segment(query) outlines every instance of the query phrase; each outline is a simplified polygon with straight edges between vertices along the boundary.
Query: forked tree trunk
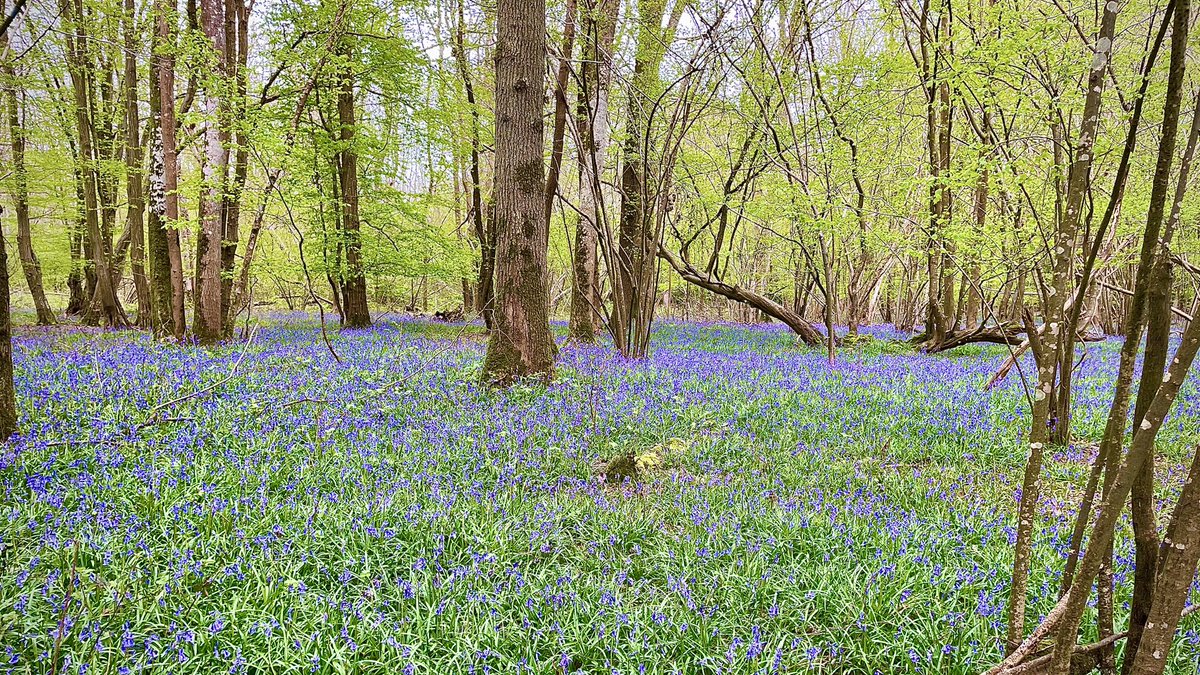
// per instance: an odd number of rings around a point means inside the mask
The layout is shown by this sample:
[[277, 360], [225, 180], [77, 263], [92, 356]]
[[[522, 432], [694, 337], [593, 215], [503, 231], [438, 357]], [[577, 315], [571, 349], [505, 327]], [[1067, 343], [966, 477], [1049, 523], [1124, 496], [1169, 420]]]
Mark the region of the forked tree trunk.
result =
[[506, 385], [521, 377], [553, 378], [556, 347], [549, 329], [547, 278], [547, 231], [544, 225], [545, 175], [543, 165], [543, 133], [542, 106], [546, 49], [544, 0], [499, 0], [497, 5], [495, 166], [496, 288], [496, 311], [482, 373], [483, 382]]
[[1117, 3], [1109, 3], [1104, 9], [1089, 72], [1087, 90], [1074, 162], [1071, 167], [1065, 197], [1065, 209], [1054, 236], [1053, 275], [1045, 309], [1044, 328], [1039, 337], [1030, 320], [1027, 325], [1038, 373], [1033, 399], [1029, 436], [1029, 451], [1022, 484], [1008, 620], [1007, 647], [1011, 653], [1023, 642], [1028, 578], [1032, 553], [1031, 544], [1040, 496], [1041, 476], [1045, 446], [1050, 440], [1051, 413], [1056, 376], [1060, 368], [1071, 368], [1074, 364], [1069, 354], [1065, 359], [1060, 358], [1060, 345], [1066, 320], [1065, 304], [1071, 280], [1078, 228], [1091, 170], [1093, 146], [1097, 130], [1106, 69], [1111, 52], [1117, 9]]
[[82, 178], [84, 218], [86, 225], [85, 239], [95, 279], [95, 290], [85, 311], [85, 319], [111, 327], [126, 327], [128, 321], [117, 297], [110, 266], [109, 249], [102, 235], [98, 199], [101, 182], [97, 156], [93, 143], [90, 94], [87, 60], [89, 56], [88, 35], [82, 23], [83, 11], [82, 0], [60, 0], [60, 11], [67, 27], [65, 32], [66, 58], [74, 96], [74, 113]]
[[[1136, 356], [1146, 310], [1146, 298], [1160, 241], [1174, 156], [1183, 85], [1190, 11], [1190, 0], [1178, 0], [1173, 19], [1171, 54], [1161, 138], [1143, 240], [1126, 327], [1126, 337], [1122, 348], [1116, 389], [1100, 451], [1105, 467], [1104, 503], [1068, 594], [1068, 604], [1057, 633], [1052, 673], [1066, 673], [1079, 625], [1093, 582], [1101, 568], [1111, 557], [1111, 545], [1116, 519], [1141, 476], [1145, 462], [1153, 449], [1154, 437], [1186, 374], [1200, 338], [1200, 331], [1191, 330], [1198, 324], [1189, 327], [1172, 363], [1169, 377], [1163, 378], [1134, 433], [1133, 444], [1118, 473], [1117, 464], [1124, 435]], [[1110, 39], [1115, 10], [1105, 10]], [[1138, 651], [1135, 643], [1126, 649], [1127, 659]], [[1103, 69], [1106, 59], [1097, 59]], [[1097, 78], [1094, 66], [1092, 79]]]
[[[1146, 296], [1146, 337], [1141, 374], [1134, 410], [1133, 425], [1139, 426], [1162, 382], [1169, 352], [1173, 318], [1172, 305], [1173, 263], [1170, 259], [1169, 249], [1179, 218], [1188, 183], [1190, 169], [1200, 130], [1200, 107], [1195, 107], [1188, 142], [1180, 164], [1174, 197], [1150, 276]], [[1146, 462], [1135, 483], [1131, 495], [1132, 519], [1135, 541], [1135, 575], [1130, 614], [1127, 650], [1136, 651], [1150, 615], [1154, 599], [1160, 549], [1155, 508], [1155, 475], [1153, 462]], [[1133, 666], [1133, 659], [1126, 659], [1121, 672], [1128, 674]]]

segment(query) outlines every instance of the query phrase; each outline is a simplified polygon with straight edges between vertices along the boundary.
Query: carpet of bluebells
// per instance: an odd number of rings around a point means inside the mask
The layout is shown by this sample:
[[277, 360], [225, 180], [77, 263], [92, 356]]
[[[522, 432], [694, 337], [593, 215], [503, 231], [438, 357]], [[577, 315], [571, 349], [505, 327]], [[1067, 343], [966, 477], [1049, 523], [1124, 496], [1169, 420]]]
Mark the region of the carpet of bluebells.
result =
[[[158, 343], [141, 334], [19, 329], [15, 355], [23, 434], [0, 449], [0, 673], [183, 673], [977, 673], [999, 657], [1028, 410], [1017, 373], [991, 392], [981, 386], [1006, 354], [1003, 347], [974, 347], [938, 357], [914, 354], [885, 329], [843, 351], [835, 367], [776, 327], [662, 323], [647, 361], [624, 361], [608, 347], [563, 346], [557, 382], [495, 391], [477, 385], [485, 344], [480, 328], [386, 319], [370, 331], [323, 334], [313, 319], [281, 315], [265, 321], [249, 340], [209, 350]], [[1053, 604], [1075, 503], [1093, 451], [1085, 441], [1050, 460], [1032, 578], [1031, 622]], [[1087, 344], [1077, 391], [1077, 430], [1083, 441], [1099, 437], [1116, 367], [1116, 341]], [[1162, 434], [1159, 461], [1163, 502], [1177, 495], [1187, 448], [1200, 439], [1200, 392], [1190, 383]], [[1194, 615], [1181, 626], [1169, 673], [1195, 673], [1200, 665], [1200, 622]], [[639, 482], [606, 486], [596, 466], [625, 451], [651, 458]], [[1118, 543], [1119, 600], [1125, 601], [1132, 546], [1125, 531]]]

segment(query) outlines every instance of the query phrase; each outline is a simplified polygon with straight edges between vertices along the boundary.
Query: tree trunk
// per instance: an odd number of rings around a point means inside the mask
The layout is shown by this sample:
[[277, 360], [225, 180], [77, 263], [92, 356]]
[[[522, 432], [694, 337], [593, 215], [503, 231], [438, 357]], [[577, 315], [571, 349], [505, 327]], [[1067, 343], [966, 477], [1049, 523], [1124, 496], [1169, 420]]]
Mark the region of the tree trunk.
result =
[[[1141, 423], [1162, 381], [1169, 353], [1173, 316], [1172, 308], [1173, 270], [1169, 249], [1179, 218], [1187, 187], [1191, 164], [1200, 131], [1200, 107], [1195, 107], [1189, 137], [1177, 177], [1175, 194], [1150, 275], [1146, 296], [1146, 335], [1141, 375], [1135, 402], [1133, 422], [1135, 428]], [[1154, 462], [1146, 462], [1134, 485], [1131, 495], [1132, 521], [1135, 538], [1135, 574], [1126, 650], [1137, 651], [1155, 600], [1155, 581], [1157, 577], [1160, 548], [1155, 510], [1155, 481]], [[1125, 659], [1121, 672], [1127, 675], [1133, 666], [1133, 659]]]
[[[1178, 350], [1170, 371], [1175, 382], [1164, 381], [1147, 408], [1145, 417], [1135, 429], [1133, 443], [1120, 474], [1116, 474], [1117, 459], [1123, 442], [1134, 365], [1145, 314], [1146, 299], [1161, 232], [1174, 155], [1183, 84], [1190, 12], [1190, 0], [1179, 0], [1175, 10], [1167, 91], [1164, 109], [1162, 132], [1142, 246], [1133, 290], [1134, 294], [1127, 317], [1125, 342], [1122, 346], [1117, 385], [1100, 452], [1107, 466], [1105, 502], [1068, 595], [1069, 605], [1057, 634], [1053, 666], [1055, 672], [1065, 672], [1090, 590], [1110, 546], [1116, 517], [1122, 509], [1152, 450], [1154, 434], [1162, 420], [1153, 418], [1164, 397], [1168, 408], [1187, 370], [1199, 336], [1190, 330]], [[1110, 45], [1115, 6], [1104, 11]], [[1107, 58], [1097, 58], [1099, 69], [1094, 64], [1091, 79], [1107, 64]]]
[[128, 321], [116, 295], [109, 259], [109, 249], [102, 235], [97, 191], [101, 189], [98, 160], [93, 144], [90, 95], [88, 57], [89, 52], [87, 32], [82, 24], [83, 11], [82, 0], [60, 0], [60, 9], [65, 24], [66, 60], [74, 94], [74, 112], [82, 175], [87, 244], [96, 281], [94, 294], [85, 312], [85, 318], [109, 327], [126, 327]]
[[486, 210], [482, 195], [480, 122], [478, 109], [465, 49], [465, 19], [463, 6], [466, 0], [459, 0], [455, 38], [452, 48], [463, 84], [470, 115], [471, 133], [470, 171], [471, 183], [469, 206], [472, 225], [480, 244], [480, 261], [477, 291], [475, 295], [476, 309], [483, 318], [487, 329], [492, 330], [494, 314], [494, 288], [496, 241], [495, 225]]
[[482, 373], [482, 381], [506, 386], [518, 378], [532, 376], [550, 379], [553, 375], [556, 347], [549, 329], [547, 280], [547, 231], [544, 225], [545, 175], [543, 165], [543, 135], [542, 104], [546, 50], [544, 0], [499, 0], [497, 4], [495, 169], [496, 285], [496, 311]]
[[13, 367], [11, 324], [10, 289], [8, 269], [7, 245], [3, 236], [0, 236], [0, 442], [5, 442], [18, 430]]
[[232, 337], [235, 314], [238, 308], [233, 305], [234, 287], [237, 248], [240, 241], [240, 222], [242, 197], [248, 173], [249, 147], [245, 123], [241, 118], [246, 106], [247, 68], [249, 46], [248, 33], [249, 9], [242, 0], [226, 0], [226, 40], [231, 78], [235, 86], [234, 95], [229, 105], [232, 142], [235, 148], [230, 188], [224, 192], [222, 223], [223, 228], [221, 300], [224, 320], [222, 333], [226, 337]]
[[152, 312], [149, 283], [146, 274], [145, 259], [143, 172], [142, 166], [143, 152], [139, 135], [140, 120], [137, 96], [137, 42], [134, 24], [137, 15], [133, 0], [124, 0], [124, 12], [122, 17], [125, 46], [124, 76], [126, 189], [127, 209], [127, 225], [130, 235], [130, 261], [137, 302], [137, 325], [150, 328]]
[[1115, 27], [1117, 3], [1110, 3], [1104, 8], [1088, 79], [1088, 87], [1074, 161], [1070, 169], [1065, 197], [1065, 211], [1056, 230], [1053, 254], [1053, 276], [1045, 309], [1045, 327], [1039, 339], [1030, 319], [1027, 323], [1038, 374], [1033, 403], [1029, 436], [1029, 452], [1022, 485], [1010, 602], [1007, 645], [1010, 652], [1022, 642], [1024, 634], [1025, 608], [1032, 539], [1040, 494], [1042, 465], [1045, 445], [1050, 441], [1052, 405], [1057, 372], [1074, 366], [1072, 355], [1060, 355], [1060, 346], [1065, 319], [1066, 299], [1071, 279], [1081, 210], [1087, 193], [1105, 74]]
[[594, 343], [600, 306], [598, 283], [597, 241], [600, 230], [599, 220], [603, 213], [603, 192], [600, 177], [606, 161], [609, 138], [609, 93], [611, 82], [612, 53], [620, 4], [618, 0], [585, 0], [586, 4], [582, 12], [583, 38], [583, 60], [580, 91], [578, 98], [577, 150], [580, 174], [579, 221], [577, 227], [573, 266], [571, 306], [569, 335], [572, 340], [585, 343]]
[[[9, 50], [7, 35], [0, 35], [0, 77], [7, 83], [2, 92], [5, 100], [12, 161], [14, 210], [17, 223], [17, 245], [23, 272], [33, 300], [39, 325], [51, 325], [56, 323], [54, 314], [46, 298], [42, 278], [40, 262], [33, 248], [29, 210], [28, 180], [25, 162], [25, 131], [22, 124], [16, 87], [15, 70]], [[4, 14], [4, 1], [0, 0], [0, 15]]]
[[342, 287], [343, 328], [366, 328], [372, 324], [368, 306], [365, 273], [362, 261], [357, 165], [357, 153], [353, 146], [356, 129], [353, 73], [348, 63], [341, 74], [337, 103], [340, 128], [341, 147], [338, 159], [341, 207], [341, 235], [344, 242], [345, 270]]
[[[170, 293], [170, 319], [164, 326], [178, 340], [183, 340], [186, 330], [184, 272], [178, 224], [180, 218], [178, 192], [179, 165], [176, 138], [174, 36], [173, 0], [156, 0], [157, 39], [162, 47], [155, 55], [154, 68], [158, 84], [159, 124], [159, 139], [162, 149], [162, 216], [158, 219], [159, 230], [165, 242], [167, 273], [170, 285], [158, 289], [161, 294]], [[161, 280], [163, 272], [157, 277]]]
[[[214, 344], [222, 338], [224, 325], [222, 310], [222, 261], [224, 194], [227, 185], [228, 152], [225, 127], [228, 122], [220, 84], [212, 83], [205, 92], [204, 155], [202, 166], [203, 188], [199, 211], [200, 228], [197, 239], [196, 299], [194, 312], [193, 333], [200, 344]], [[201, 0], [200, 25], [208, 45], [216, 77], [223, 77], [227, 74], [225, 8], [224, 0]]]

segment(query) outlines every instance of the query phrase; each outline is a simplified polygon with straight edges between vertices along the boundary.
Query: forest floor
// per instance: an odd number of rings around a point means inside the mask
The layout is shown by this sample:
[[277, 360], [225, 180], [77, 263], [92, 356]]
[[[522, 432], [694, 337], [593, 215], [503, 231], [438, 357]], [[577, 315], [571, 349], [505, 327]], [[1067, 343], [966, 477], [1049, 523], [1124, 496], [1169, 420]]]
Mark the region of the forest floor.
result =
[[[328, 333], [335, 359], [314, 320], [281, 314], [244, 342], [209, 351], [157, 343], [142, 334], [20, 329], [14, 348], [23, 436], [0, 449], [0, 671], [16, 673], [866, 673], [977, 673], [999, 658], [1028, 411], [1017, 372], [990, 392], [982, 385], [1006, 354], [1004, 347], [975, 347], [940, 356], [914, 355], [887, 329], [841, 353], [834, 368], [779, 328], [664, 323], [656, 331], [650, 359], [623, 361], [609, 347], [563, 347], [556, 383], [492, 391], [477, 384], [485, 343], [480, 328], [386, 319], [371, 331]], [[1053, 604], [1076, 496], [1091, 461], [1087, 441], [1050, 459], [1032, 579], [1031, 621]], [[1117, 342], [1089, 343], [1077, 386], [1076, 429], [1082, 439], [1098, 438], [1111, 394]], [[1200, 392], [1190, 383], [1159, 438], [1163, 498], [1178, 492], [1184, 445], [1200, 440]], [[1200, 666], [1200, 617], [1182, 626], [1169, 672], [1194, 674]], [[636, 482], [607, 486], [596, 467], [626, 451], [638, 455], [644, 471]], [[1118, 581], [1127, 591], [1128, 532], [1118, 544]]]

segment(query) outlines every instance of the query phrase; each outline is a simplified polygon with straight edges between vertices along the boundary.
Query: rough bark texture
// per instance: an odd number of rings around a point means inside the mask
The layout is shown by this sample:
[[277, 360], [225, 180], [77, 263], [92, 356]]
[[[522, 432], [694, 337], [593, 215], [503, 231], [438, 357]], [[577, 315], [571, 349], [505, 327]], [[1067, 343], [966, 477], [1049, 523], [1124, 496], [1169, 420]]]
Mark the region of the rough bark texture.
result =
[[503, 385], [522, 377], [552, 378], [556, 348], [549, 329], [547, 279], [547, 232], [544, 225], [543, 108], [545, 49], [545, 0], [499, 0], [497, 7], [495, 168], [496, 286], [496, 311], [482, 374], [483, 381]]
[[339, 181], [341, 192], [341, 233], [344, 244], [345, 264], [342, 285], [342, 325], [346, 328], [364, 328], [372, 325], [367, 300], [366, 278], [362, 260], [357, 165], [357, 154], [354, 148], [355, 125], [354, 90], [353, 74], [348, 62], [341, 74], [337, 105], [340, 128], [341, 149], [338, 156]]
[[[200, 229], [198, 233], [196, 253], [197, 259], [195, 308], [193, 331], [196, 340], [202, 344], [214, 344], [222, 338], [224, 322], [222, 310], [222, 258], [224, 194], [227, 176], [228, 154], [224, 124], [227, 120], [219, 87], [209, 87], [204, 96], [205, 125], [203, 134], [204, 146], [204, 160], [202, 164], [203, 192], [200, 202]], [[201, 0], [200, 26], [211, 50], [212, 63], [221, 75], [225, 75], [226, 45], [225, 6], [223, 0]]]
[[[33, 248], [29, 210], [27, 173], [25, 163], [25, 131], [22, 124], [15, 80], [15, 71], [8, 47], [8, 37], [0, 34], [0, 77], [3, 81], [3, 94], [11, 150], [12, 172], [12, 197], [17, 225], [17, 245], [23, 272], [34, 303], [38, 325], [51, 325], [55, 323], [55, 316], [47, 300], [43, 285], [40, 262]], [[5, 5], [4, 1], [0, 0], [0, 15]]]

